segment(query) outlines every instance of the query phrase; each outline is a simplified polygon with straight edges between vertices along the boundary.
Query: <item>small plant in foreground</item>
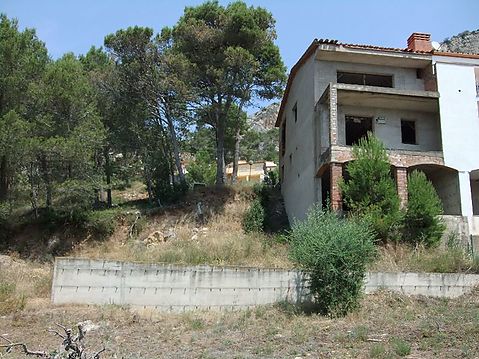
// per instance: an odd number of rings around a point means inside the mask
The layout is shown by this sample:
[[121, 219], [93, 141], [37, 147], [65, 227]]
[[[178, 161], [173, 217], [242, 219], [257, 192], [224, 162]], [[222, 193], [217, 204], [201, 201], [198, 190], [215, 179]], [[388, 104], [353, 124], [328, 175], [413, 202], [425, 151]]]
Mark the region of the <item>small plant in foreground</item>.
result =
[[263, 230], [265, 213], [262, 205], [260, 199], [255, 199], [252, 203], [250, 207], [246, 212], [244, 216], [242, 225], [245, 233], [258, 232], [262, 232]]
[[395, 353], [399, 356], [403, 357], [409, 355], [411, 352], [411, 345], [407, 342], [403, 340], [397, 338], [392, 340], [392, 345]]
[[357, 220], [340, 218], [334, 213], [322, 210], [318, 207], [314, 207], [308, 214], [306, 220], [295, 223], [289, 235], [291, 250], [291, 258], [308, 274], [311, 293], [320, 313], [332, 316], [343, 316], [358, 307], [367, 266], [374, 259], [376, 252], [376, 248], [373, 242], [374, 234], [367, 223]]

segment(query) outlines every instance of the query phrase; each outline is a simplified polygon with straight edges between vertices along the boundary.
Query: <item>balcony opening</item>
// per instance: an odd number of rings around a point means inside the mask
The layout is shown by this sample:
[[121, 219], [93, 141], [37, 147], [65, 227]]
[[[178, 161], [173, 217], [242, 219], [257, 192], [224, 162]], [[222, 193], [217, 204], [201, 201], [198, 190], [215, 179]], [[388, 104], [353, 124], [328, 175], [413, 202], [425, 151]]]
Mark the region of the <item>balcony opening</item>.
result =
[[347, 115], [345, 118], [346, 145], [350, 146], [354, 145], [358, 143], [360, 139], [366, 137], [368, 132], [372, 132], [372, 117], [367, 117], [351, 116]]
[[401, 120], [401, 133], [402, 143], [405, 144], [413, 144], [413, 145], [417, 144], [416, 141], [416, 136], [415, 121], [409, 120]]
[[391, 75], [366, 74], [362, 73], [338, 72], [337, 73], [337, 82], [340, 83], [362, 85], [371, 86], [384, 87], [393, 88], [393, 76]]

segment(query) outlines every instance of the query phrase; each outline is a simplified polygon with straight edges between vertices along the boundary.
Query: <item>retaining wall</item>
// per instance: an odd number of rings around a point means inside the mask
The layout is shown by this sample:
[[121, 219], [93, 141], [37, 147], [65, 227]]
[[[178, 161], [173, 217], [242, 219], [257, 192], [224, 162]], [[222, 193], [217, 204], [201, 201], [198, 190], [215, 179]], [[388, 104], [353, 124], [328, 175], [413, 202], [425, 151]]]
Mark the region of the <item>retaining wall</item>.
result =
[[[298, 302], [307, 300], [308, 293], [303, 274], [293, 270], [248, 268], [241, 267], [184, 266], [160, 264], [143, 264], [114, 261], [93, 260], [72, 258], [57, 258], [55, 262], [52, 290], [52, 303], [57, 304], [73, 303], [78, 304], [113, 304], [173, 311], [181, 311], [195, 309], [234, 309], [274, 303], [283, 300]], [[452, 274], [404, 273], [369, 273], [364, 283], [367, 294], [382, 288], [409, 294], [419, 294], [440, 297], [455, 297], [470, 291], [474, 285], [479, 285], [479, 275]]]

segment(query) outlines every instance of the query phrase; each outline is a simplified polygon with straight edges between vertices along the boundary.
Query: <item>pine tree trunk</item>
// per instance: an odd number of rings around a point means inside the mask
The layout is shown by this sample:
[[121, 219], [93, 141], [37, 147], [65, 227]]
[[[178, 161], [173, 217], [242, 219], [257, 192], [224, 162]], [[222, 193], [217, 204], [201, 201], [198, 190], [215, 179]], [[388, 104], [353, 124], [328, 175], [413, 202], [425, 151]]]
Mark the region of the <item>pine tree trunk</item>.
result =
[[46, 208], [50, 208], [52, 204], [52, 194], [51, 181], [48, 167], [47, 160], [45, 155], [42, 155], [40, 159], [43, 180], [45, 184], [46, 188]]
[[107, 207], [110, 208], [112, 207], [112, 200], [111, 179], [111, 172], [112, 172], [109, 152], [109, 148], [105, 146], [104, 150], [105, 166], [105, 170], [107, 189]]
[[7, 170], [7, 159], [6, 155], [3, 155], [0, 160], [0, 202], [5, 201], [7, 200], [9, 183], [8, 175]]
[[234, 154], [233, 169], [231, 183], [234, 184], [237, 182], [238, 166], [240, 154], [241, 131], [241, 130], [238, 126], [235, 137], [235, 147]]
[[220, 187], [224, 186], [225, 180], [224, 182], [225, 164], [224, 156], [225, 154], [224, 148], [225, 126], [224, 119], [220, 118], [219, 113], [216, 113], [217, 119], [216, 134], [217, 140], [216, 163], [217, 161], [216, 182], [216, 187]]
[[185, 182], [185, 177], [181, 163], [180, 152], [179, 145], [173, 121], [170, 115], [168, 113], [166, 117], [168, 123], [168, 127], [170, 134], [171, 141], [173, 148], [173, 154], [176, 168], [178, 172], [181, 184]]
[[33, 163], [31, 165], [30, 163], [29, 174], [30, 189], [31, 193], [30, 194], [31, 204], [35, 219], [36, 218], [38, 218], [38, 187], [35, 182], [35, 167]]

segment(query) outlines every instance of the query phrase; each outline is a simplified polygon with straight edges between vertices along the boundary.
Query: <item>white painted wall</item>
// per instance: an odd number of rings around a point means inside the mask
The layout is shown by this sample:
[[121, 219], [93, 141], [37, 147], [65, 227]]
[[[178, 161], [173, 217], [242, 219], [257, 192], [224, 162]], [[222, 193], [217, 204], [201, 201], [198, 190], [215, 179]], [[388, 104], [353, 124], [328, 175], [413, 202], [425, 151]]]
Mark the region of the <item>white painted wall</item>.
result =
[[445, 165], [456, 169], [460, 171], [470, 171], [479, 168], [479, 120], [477, 110], [474, 67], [461, 64], [456, 64], [437, 62], [436, 67], [438, 85], [441, 122], [442, 137]]
[[462, 216], [473, 216], [472, 196], [470, 182], [470, 172], [479, 168], [479, 120], [477, 107], [475, 79], [475, 67], [463, 61], [457, 61], [453, 58], [432, 57], [436, 65], [436, 69], [438, 86], [441, 123], [442, 139], [445, 165], [458, 170]]

